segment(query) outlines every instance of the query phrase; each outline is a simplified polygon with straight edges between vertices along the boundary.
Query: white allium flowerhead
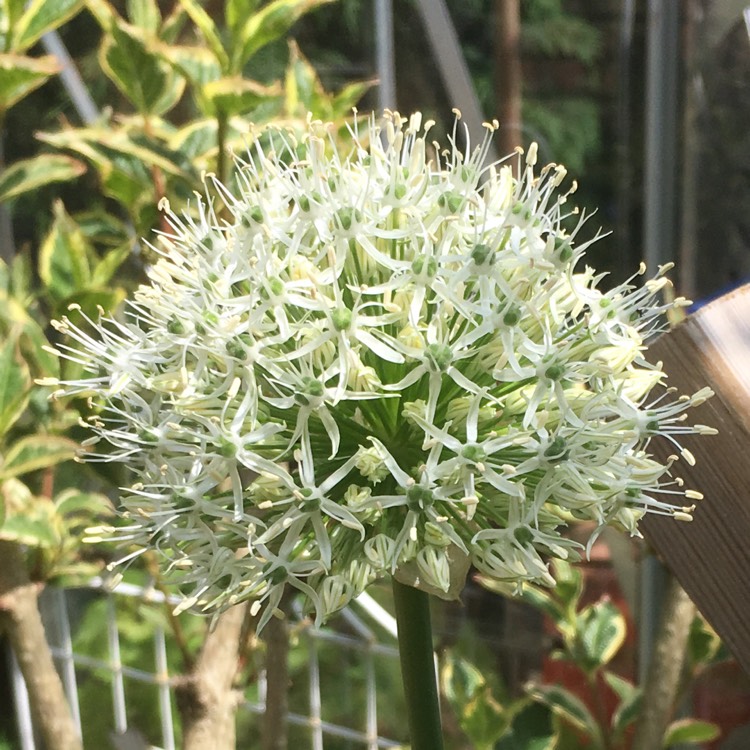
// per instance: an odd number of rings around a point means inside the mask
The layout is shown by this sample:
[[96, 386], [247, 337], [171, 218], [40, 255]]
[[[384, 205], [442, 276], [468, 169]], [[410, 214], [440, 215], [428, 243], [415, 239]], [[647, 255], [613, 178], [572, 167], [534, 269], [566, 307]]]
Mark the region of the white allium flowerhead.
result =
[[[536, 150], [485, 168], [492, 128], [478, 150], [459, 149], [455, 130], [446, 150], [428, 141], [429, 123], [387, 112], [383, 118], [354, 121], [351, 149], [343, 154], [327, 125], [311, 121], [303, 138], [275, 129], [236, 163], [238, 189], [234, 193], [211, 178], [193, 216], [177, 216], [164, 205], [171, 232], [160, 235], [154, 249], [161, 255], [123, 317], [57, 325], [71, 340], [59, 353], [86, 366], [83, 380], [62, 382], [60, 393], [91, 395], [96, 411], [87, 458], [125, 462], [134, 478], [121, 499], [129, 525], [114, 532], [119, 539], [161, 554], [169, 578], [182, 586], [186, 606], [213, 611], [250, 598], [264, 625], [288, 584], [305, 594], [320, 621], [340, 608], [378, 577], [412, 570], [420, 586], [453, 595], [451, 579], [459, 561], [503, 581], [553, 583], [547, 562], [575, 554], [575, 545], [560, 532], [573, 519], [618, 524], [637, 534], [637, 518], [648, 511], [688, 519], [698, 493], [684, 489], [670, 461], [661, 464], [648, 451], [653, 438], [670, 440], [688, 462], [693, 457], [678, 444], [681, 434], [709, 429], [685, 425], [685, 410], [709, 396], [708, 390], [675, 401], [661, 385], [663, 374], [644, 359], [644, 338], [660, 326], [665, 267], [650, 281], [599, 291], [602, 276], [580, 263], [587, 242], [576, 242], [584, 218], [567, 208], [563, 168], [552, 164], [535, 172]], [[101, 454], [91, 447], [100, 438], [110, 445]]]

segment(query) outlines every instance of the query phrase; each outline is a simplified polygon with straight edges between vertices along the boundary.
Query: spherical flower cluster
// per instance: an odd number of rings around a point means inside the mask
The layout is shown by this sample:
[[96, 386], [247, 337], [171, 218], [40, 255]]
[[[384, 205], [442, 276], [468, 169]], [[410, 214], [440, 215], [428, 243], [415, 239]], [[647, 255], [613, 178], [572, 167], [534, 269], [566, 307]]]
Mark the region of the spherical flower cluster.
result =
[[[601, 276], [579, 262], [588, 242], [575, 242], [585, 219], [567, 208], [564, 167], [551, 165], [535, 170], [536, 148], [485, 168], [493, 125], [477, 150], [458, 148], [455, 127], [448, 149], [427, 142], [431, 123], [387, 112], [382, 120], [354, 121], [351, 149], [343, 154], [328, 125], [312, 121], [302, 138], [281, 130], [268, 132], [237, 165], [235, 192], [208, 176], [208, 191], [190, 216], [165, 212], [172, 229], [154, 244], [160, 256], [124, 316], [57, 324], [70, 338], [58, 353], [85, 366], [83, 379], [63, 382], [58, 393], [90, 395], [94, 404], [87, 458], [125, 462], [135, 479], [121, 497], [128, 525], [111, 533], [139, 549], [155, 549], [185, 596], [184, 607], [213, 611], [250, 598], [264, 625], [289, 585], [303, 593], [320, 620], [338, 610], [377, 578], [411, 569], [415, 585], [453, 594], [452, 576], [471, 565], [496, 580], [553, 584], [547, 561], [572, 555], [577, 545], [560, 532], [575, 519], [618, 524], [633, 533], [643, 512], [665, 513], [688, 521], [697, 494], [672, 473], [677, 454], [662, 464], [648, 452], [652, 439], [667, 439], [689, 463], [693, 457], [678, 443], [680, 434], [712, 430], [685, 424], [685, 410], [711, 395], [708, 390], [674, 400], [662, 385], [663, 373], [644, 359], [644, 338], [660, 326], [665, 267], [651, 280], [600, 291]], [[100, 454], [92, 446], [102, 438], [111, 446]]]

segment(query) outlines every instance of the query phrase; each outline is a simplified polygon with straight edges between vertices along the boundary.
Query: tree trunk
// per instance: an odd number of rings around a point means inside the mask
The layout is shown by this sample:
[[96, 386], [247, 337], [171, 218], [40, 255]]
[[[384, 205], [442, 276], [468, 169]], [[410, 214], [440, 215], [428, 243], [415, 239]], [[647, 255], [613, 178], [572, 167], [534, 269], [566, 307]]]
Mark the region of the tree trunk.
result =
[[[262, 750], [287, 750], [288, 742], [287, 724], [289, 675], [288, 667], [289, 635], [287, 618], [271, 617], [263, 632], [263, 639], [266, 645], [265, 669], [266, 673], [266, 706], [263, 721]], [[287, 610], [286, 601], [282, 600], [282, 612]]]
[[643, 690], [642, 711], [636, 724], [632, 747], [641, 750], [661, 750], [665, 731], [671, 720], [686, 654], [686, 649], [690, 628], [696, 611], [695, 606], [671, 573], [663, 605], [662, 620], [656, 639], [646, 681]]
[[38, 596], [39, 586], [29, 580], [23, 555], [17, 544], [7, 541], [0, 541], [0, 628], [7, 635], [25, 681], [34, 723], [42, 736], [46, 750], [82, 750], [82, 743], [70, 713], [65, 694], [50, 651], [38, 607]]
[[181, 678], [176, 688], [177, 704], [182, 718], [183, 750], [235, 750], [235, 715], [239, 696], [233, 685], [238, 669], [243, 648], [242, 631], [248, 608], [245, 603], [228, 609], [219, 617], [215, 628], [208, 633], [194, 667], [190, 673]]
[[495, 0], [494, 16], [495, 38], [495, 59], [494, 84], [497, 115], [500, 125], [498, 136], [498, 148], [502, 155], [512, 153], [515, 148], [522, 145], [522, 76], [520, 52], [520, 0]]

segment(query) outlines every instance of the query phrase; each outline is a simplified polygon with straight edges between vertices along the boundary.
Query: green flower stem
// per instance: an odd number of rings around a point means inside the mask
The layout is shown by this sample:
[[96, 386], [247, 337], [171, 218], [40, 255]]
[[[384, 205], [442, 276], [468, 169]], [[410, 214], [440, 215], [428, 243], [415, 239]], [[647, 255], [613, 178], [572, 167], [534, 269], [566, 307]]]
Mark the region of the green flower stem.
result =
[[393, 587], [398, 633], [402, 678], [405, 694], [412, 750], [442, 750], [443, 744], [431, 628], [428, 593], [403, 584], [393, 579]]

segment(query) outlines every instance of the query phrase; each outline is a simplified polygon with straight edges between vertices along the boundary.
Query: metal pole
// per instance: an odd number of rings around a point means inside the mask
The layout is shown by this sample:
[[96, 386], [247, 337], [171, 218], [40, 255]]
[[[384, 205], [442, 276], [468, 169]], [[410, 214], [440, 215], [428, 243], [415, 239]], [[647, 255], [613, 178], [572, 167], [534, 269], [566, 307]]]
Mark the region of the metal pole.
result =
[[[677, 236], [677, 177], [676, 148], [679, 121], [677, 100], [679, 55], [680, 5], [672, 0], [649, 0], [647, 10], [646, 88], [644, 163], [644, 210], [643, 247], [644, 259], [652, 272], [659, 265], [673, 260], [676, 256]], [[641, 586], [639, 624], [639, 672], [643, 679], [647, 674], [654, 641], [659, 626], [661, 607], [666, 581], [666, 571], [655, 557], [649, 555], [641, 562]]]
[[[473, 143], [477, 144], [481, 142], [485, 134], [483, 123], [485, 119], [452, 21], [445, 0], [417, 0], [417, 7], [421, 15], [438, 69], [447, 91], [449, 100], [460, 110], [467, 125]], [[497, 158], [494, 148], [488, 156], [488, 161], [493, 161]]]
[[678, 84], [680, 4], [669, 0], [649, 0], [647, 18], [646, 101], [645, 121], [644, 212], [644, 259], [651, 269], [675, 258], [677, 217], [676, 188], [677, 171], [676, 148], [678, 129], [678, 109], [677, 100]]
[[376, 67], [379, 81], [378, 98], [378, 103], [380, 110], [397, 108], [395, 50], [392, 0], [375, 0], [374, 10], [376, 41]]

